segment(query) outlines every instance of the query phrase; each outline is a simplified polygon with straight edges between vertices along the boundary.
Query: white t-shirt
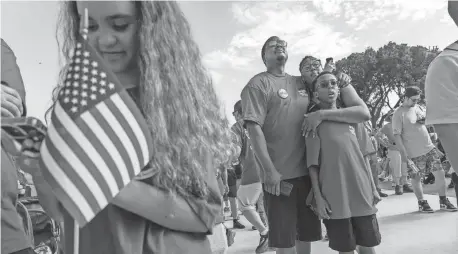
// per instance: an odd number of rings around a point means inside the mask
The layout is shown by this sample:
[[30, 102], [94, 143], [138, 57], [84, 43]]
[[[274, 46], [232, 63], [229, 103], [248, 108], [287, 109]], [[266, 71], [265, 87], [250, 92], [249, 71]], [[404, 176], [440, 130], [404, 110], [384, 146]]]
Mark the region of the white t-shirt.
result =
[[428, 69], [425, 86], [426, 104], [426, 125], [437, 124], [441, 124], [458, 123], [458, 41], [448, 47], [432, 61]]

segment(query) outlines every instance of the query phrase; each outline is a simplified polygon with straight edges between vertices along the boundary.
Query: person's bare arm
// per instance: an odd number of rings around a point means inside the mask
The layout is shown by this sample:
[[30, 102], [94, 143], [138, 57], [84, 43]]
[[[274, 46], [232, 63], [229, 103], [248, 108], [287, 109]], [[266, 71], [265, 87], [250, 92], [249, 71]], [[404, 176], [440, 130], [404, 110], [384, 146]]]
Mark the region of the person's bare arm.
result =
[[353, 86], [350, 84], [340, 90], [342, 100], [345, 106], [344, 108], [339, 109], [325, 110], [321, 111], [322, 119], [331, 121], [351, 123], [357, 123], [364, 122], [370, 120], [371, 116], [367, 106], [364, 102], [359, 96]]
[[305, 117], [302, 128], [303, 132], [303, 135], [307, 136], [308, 133], [315, 133], [317, 128], [321, 122], [325, 120], [338, 122], [353, 123], [360, 123], [365, 121], [370, 120], [371, 116], [366, 104], [364, 102], [359, 96], [353, 86], [349, 84], [347, 86], [340, 89], [341, 97], [345, 107], [336, 109], [322, 110], [311, 113], [305, 115]]
[[[276, 169], [271, 159], [267, 149], [267, 145], [263, 131], [259, 125], [251, 121], [247, 121], [246, 126], [248, 133], [250, 137], [252, 147], [261, 164], [261, 170], [263, 170], [264, 176], [266, 180], [264, 181], [270, 181], [270, 179], [274, 179], [279, 181], [280, 177], [279, 173]], [[279, 196], [280, 189], [278, 187], [275, 191]]]
[[310, 136], [305, 138], [306, 147], [307, 147], [306, 151], [306, 155], [307, 167], [308, 167], [312, 185], [312, 189], [315, 195], [315, 198], [319, 198], [322, 197], [321, 190], [319, 183], [319, 158], [321, 146], [320, 142], [320, 138], [318, 136], [312, 137], [311, 138]]

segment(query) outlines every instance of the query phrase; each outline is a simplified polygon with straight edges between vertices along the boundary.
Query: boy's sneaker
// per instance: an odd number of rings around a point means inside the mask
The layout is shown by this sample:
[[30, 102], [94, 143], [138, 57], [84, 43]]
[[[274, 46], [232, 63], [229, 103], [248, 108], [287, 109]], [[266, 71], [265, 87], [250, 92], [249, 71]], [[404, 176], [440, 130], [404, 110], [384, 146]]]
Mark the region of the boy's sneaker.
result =
[[264, 235], [261, 235], [260, 233], [260, 240], [259, 244], [256, 249], [255, 251], [257, 254], [267, 252], [269, 248], [268, 245], [268, 233]]
[[418, 201], [418, 205], [420, 213], [421, 212], [430, 213], [434, 213], [434, 211], [430, 206], [426, 200], [420, 200], [422, 201]]
[[455, 188], [455, 185], [453, 181], [452, 180], [448, 186], [449, 189], [451, 189]]
[[245, 229], [245, 226], [242, 224], [236, 219], [234, 219], [233, 222], [233, 228], [236, 229]]
[[412, 193], [414, 192], [412, 188], [412, 186], [411, 188], [408, 184], [404, 184], [403, 187], [403, 192], [406, 193]]
[[403, 189], [400, 185], [396, 185], [395, 190], [395, 194], [398, 195], [403, 195]]
[[453, 212], [458, 211], [458, 210], [448, 199], [447, 197], [445, 200], [440, 200], [440, 209], [445, 211], [449, 211]]

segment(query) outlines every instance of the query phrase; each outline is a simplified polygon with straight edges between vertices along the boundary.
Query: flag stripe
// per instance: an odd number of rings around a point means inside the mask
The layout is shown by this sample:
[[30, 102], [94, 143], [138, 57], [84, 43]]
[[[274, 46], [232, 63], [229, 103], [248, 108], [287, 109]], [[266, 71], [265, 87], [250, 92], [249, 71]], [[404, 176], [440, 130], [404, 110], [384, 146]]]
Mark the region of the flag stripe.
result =
[[[84, 184], [78, 186], [78, 181], [75, 182], [76, 179], [72, 179], [73, 183], [78, 187], [81, 193], [88, 201], [91, 207], [99, 209], [103, 208], [108, 202], [100, 187], [95, 180], [92, 175], [73, 151], [68, 145], [65, 140], [63, 140], [55, 128], [61, 129], [68, 129], [68, 123], [61, 121], [61, 126], [53, 126], [54, 122], [49, 126], [52, 127], [48, 129], [48, 136], [54, 146], [59, 147], [59, 151], [62, 156], [57, 158], [55, 158], [62, 171], [71, 179], [74, 175], [68, 175], [69, 172], [73, 171], [83, 180]], [[92, 196], [85, 196], [89, 194], [84, 191], [81, 191], [83, 188], [87, 188], [92, 194], [97, 202], [95, 203], [91, 201]], [[49, 150], [50, 154], [55, 154], [56, 150], [53, 151]], [[53, 120], [57, 120], [55, 116]], [[57, 102], [56, 105], [60, 105]], [[48, 149], [52, 147], [50, 146]]]
[[[97, 137], [102, 144], [107, 150], [113, 159], [116, 165], [117, 169], [120, 173], [124, 184], [125, 185], [130, 181], [129, 174], [127, 170], [127, 167], [118, 150], [106, 132], [98, 123], [94, 117], [90, 111], [81, 114], [80, 118], [85, 121], [86, 124], [91, 127], [94, 132], [98, 134]], [[93, 110], [95, 109], [91, 109], [91, 111]]]
[[[130, 124], [125, 118], [122, 114], [113, 114], [116, 118], [116, 119], [124, 129], [124, 130], [132, 143], [135, 152], [138, 157], [139, 163], [142, 164], [144, 160], [140, 144], [138, 140], [137, 140], [134, 132]], [[105, 102], [108, 109], [113, 112], [118, 112], [119, 110], [116, 106], [112, 100], [106, 100]]]
[[[149, 130], [144, 126], [139, 124], [137, 120], [143, 118], [138, 109], [138, 108], [127, 93], [124, 91], [111, 97], [111, 98], [114, 103], [119, 109], [123, 114], [126, 119], [130, 124], [135, 134], [137, 139], [140, 143], [142, 150], [143, 161], [142, 165], [146, 165], [151, 158], [152, 150], [152, 141], [150, 135], [146, 135], [150, 138], [147, 139], [145, 136], [145, 132], [149, 134]], [[131, 109], [136, 109], [133, 113]], [[134, 115], [135, 111], [137, 114]]]
[[[96, 169], [96, 167], [86, 152], [81, 148], [71, 135], [66, 135], [67, 132], [57, 116], [55, 116], [50, 120], [55, 130], [59, 133], [60, 137], [66, 137], [65, 141], [70, 148], [75, 154], [83, 165], [92, 175], [97, 183], [99, 184], [102, 191], [107, 200], [113, 196], [110, 192], [110, 188], [106, 182], [102, 174], [97, 170], [90, 170], [92, 169]], [[86, 197], [91, 196], [89, 197], [93, 197], [89, 190], [91, 186], [81, 185], [83, 180], [76, 172], [76, 169], [66, 161], [57, 160], [63, 170], [68, 176], [68, 177], [74, 181], [76, 186], [85, 186], [86, 188], [81, 189], [82, 195]], [[54, 146], [59, 144], [53, 143], [48, 144], [48, 148], [51, 154], [55, 154], [59, 150]]]
[[[100, 154], [101, 158], [103, 158], [105, 163], [110, 170], [113, 175], [114, 179], [115, 179], [117, 188], [113, 188], [117, 191], [123, 188], [124, 186], [123, 180], [121, 174], [117, 169], [117, 167], [112, 156], [105, 147], [100, 141], [97, 134], [93, 131], [91, 127], [86, 124], [84, 120], [78, 119], [76, 124], [84, 134], [88, 140], [91, 140], [92, 145], [96, 151]], [[104, 177], [98, 170], [94, 170], [93, 174], [97, 174], [103, 177], [103, 182], [108, 186], [109, 186]], [[109, 197], [113, 197], [112, 193]], [[96, 175], [96, 180], [99, 177]], [[89, 158], [88, 160], [92, 163], [92, 162]], [[99, 180], [98, 183], [102, 184]], [[95, 165], [94, 168], [98, 168]], [[104, 190], [105, 187], [101, 188]]]
[[[74, 153], [80, 163], [82, 164], [81, 167], [78, 165], [69, 163], [68, 156], [73, 156], [70, 154], [66, 154], [64, 149], [62, 147], [62, 143], [68, 142], [67, 145], [72, 145], [73, 147], [68, 146], [69, 149], [73, 149], [74, 152], [77, 145], [72, 137], [67, 136], [67, 140], [62, 140], [62, 135], [65, 135], [65, 129], [59, 121], [58, 117], [53, 117], [51, 120], [50, 128], [48, 131], [49, 138], [52, 142], [48, 143], [47, 148], [50, 154], [54, 155], [54, 159], [61, 169], [66, 176], [77, 186], [83, 197], [85, 197], [90, 206], [94, 209], [100, 205], [95, 194], [91, 190], [91, 186], [86, 183], [82, 177], [88, 177], [82, 173], [82, 175], [77, 172], [82, 172], [87, 168], [82, 161], [89, 159], [82, 150], [83, 156], [80, 154]], [[105, 192], [109, 194], [109, 189]], [[57, 149], [56, 145], [57, 146], [61, 149]], [[80, 151], [82, 149], [78, 147]]]
[[[57, 117], [59, 117], [61, 122], [67, 131], [68, 132], [68, 136], [72, 136], [75, 141], [90, 157], [92, 161], [96, 166], [96, 168], [105, 178], [105, 180], [110, 188], [113, 197], [115, 195], [120, 191], [117, 187], [116, 181], [110, 170], [98, 152], [93, 146], [91, 142], [89, 141], [85, 135], [66, 113], [61, 106], [60, 103], [56, 103], [55, 109], [55, 113]], [[60, 146], [56, 146], [60, 148]]]
[[51, 142], [48, 138], [42, 145], [40, 150], [42, 157], [42, 163], [46, 166], [43, 168], [52, 169], [52, 170], [43, 170], [43, 174], [48, 183], [52, 186], [54, 193], [58, 199], [64, 206], [68, 210], [72, 211], [72, 216], [82, 221], [88, 221], [95, 216], [94, 212], [86, 200], [84, 196], [80, 193], [78, 189], [62, 170], [48, 151], [46, 143]]
[[130, 140], [124, 130], [124, 126], [121, 126], [120, 124], [112, 114], [117, 114], [121, 113], [116, 111], [114, 112], [110, 111], [106, 106], [104, 102], [103, 104], [99, 104], [95, 107], [98, 111], [98, 115], [96, 115], [94, 110], [94, 118], [98, 121], [99, 125], [103, 128], [108, 136], [112, 138], [112, 143], [119, 149], [117, 149], [121, 154], [124, 161], [129, 174], [129, 178], [132, 179], [135, 175], [134, 169], [141, 167], [138, 163], [138, 158], [133, 146]]

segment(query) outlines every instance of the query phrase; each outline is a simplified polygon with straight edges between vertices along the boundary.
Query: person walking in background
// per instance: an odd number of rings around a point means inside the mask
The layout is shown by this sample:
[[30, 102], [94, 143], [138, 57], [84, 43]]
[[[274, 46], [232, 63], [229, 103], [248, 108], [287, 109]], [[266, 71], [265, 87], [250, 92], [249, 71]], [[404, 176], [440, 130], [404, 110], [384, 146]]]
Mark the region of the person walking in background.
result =
[[[431, 139], [424, 123], [424, 118], [417, 109], [417, 104], [421, 98], [421, 90], [417, 86], [406, 87], [402, 105], [394, 111], [392, 126], [396, 145], [401, 154], [402, 160], [408, 164], [408, 169], [412, 179], [412, 186], [415, 194], [418, 200], [418, 208], [420, 212], [425, 212], [432, 213], [434, 211], [423, 197], [423, 189], [420, 181], [422, 176], [431, 172], [435, 175], [439, 196], [440, 209], [447, 211], [457, 211], [457, 208], [447, 199], [446, 194], [447, 189], [445, 175], [440, 159], [443, 155], [432, 143]], [[416, 166], [409, 165], [411, 162]]]
[[376, 135], [376, 137], [383, 146], [387, 148], [387, 157], [389, 161], [389, 166], [391, 167], [392, 171], [393, 180], [395, 184], [395, 195], [401, 195], [405, 192], [413, 192], [412, 188], [408, 185], [407, 180], [408, 175], [407, 170], [407, 166], [406, 162], [402, 161], [400, 152], [396, 145], [395, 138], [393, 132], [392, 123], [393, 111], [387, 115], [385, 120], [386, 122]]
[[[256, 211], [256, 205], [261, 197], [263, 190], [260, 175], [259, 162], [252, 148], [250, 140], [246, 130], [243, 126], [243, 113], [241, 100], [234, 105], [234, 110], [233, 114], [237, 122], [232, 127], [232, 131], [236, 134], [237, 138], [233, 140], [241, 150], [239, 161], [242, 171], [241, 184], [237, 193], [237, 197], [242, 213], [249, 222], [259, 231], [260, 237], [259, 244], [254, 252], [258, 253], [263, 253], [267, 251], [268, 247], [268, 235], [267, 220], [264, 212], [261, 214]], [[264, 211], [264, 207], [258, 207], [258, 209]], [[263, 206], [262, 202], [259, 206]]]
[[[455, 185], [455, 190], [458, 196], [458, 161], [458, 69], [458, 40], [444, 49], [430, 64], [427, 72], [425, 84], [426, 108], [426, 124], [433, 125], [440, 139], [451, 165], [455, 172], [452, 176], [452, 180]], [[458, 1], [448, 0], [448, 11], [450, 16], [458, 27]]]

